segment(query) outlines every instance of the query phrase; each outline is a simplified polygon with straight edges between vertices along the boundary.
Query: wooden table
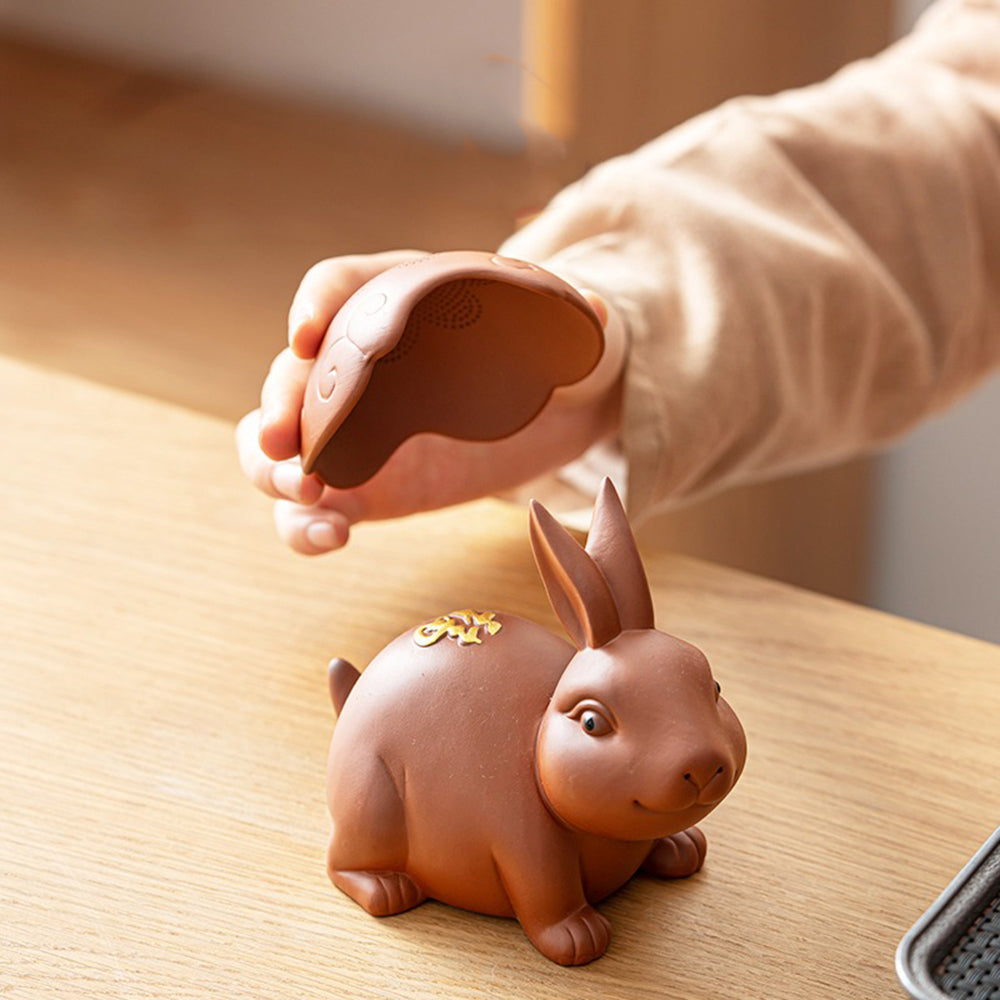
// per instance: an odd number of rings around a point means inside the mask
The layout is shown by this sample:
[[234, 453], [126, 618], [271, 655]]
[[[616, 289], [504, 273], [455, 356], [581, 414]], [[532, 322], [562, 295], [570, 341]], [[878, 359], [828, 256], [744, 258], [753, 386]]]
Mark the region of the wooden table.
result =
[[334, 653], [362, 664], [391, 636], [444, 608], [483, 604], [554, 622], [532, 567], [523, 511], [491, 502], [402, 522], [361, 527], [345, 552], [316, 562], [293, 556], [273, 538], [267, 503], [243, 484], [234, 459], [230, 425], [185, 410], [0, 360], [3, 437], [0, 494], [0, 996], [15, 998], [344, 998], [348, 997], [733, 998], [882, 997], [896, 995], [891, 956], [899, 938], [1000, 818], [1000, 753], [996, 741], [1000, 649], [716, 567], [663, 554], [648, 557], [660, 624], [703, 646], [749, 734], [750, 762], [738, 790], [704, 825], [711, 844], [707, 868], [689, 881], [666, 884], [640, 877], [601, 907], [615, 928], [608, 956], [584, 969], [561, 969], [539, 957], [514, 923], [427, 904], [407, 915], [377, 921], [330, 887], [325, 876], [324, 758], [333, 720], [325, 689], [325, 664]]

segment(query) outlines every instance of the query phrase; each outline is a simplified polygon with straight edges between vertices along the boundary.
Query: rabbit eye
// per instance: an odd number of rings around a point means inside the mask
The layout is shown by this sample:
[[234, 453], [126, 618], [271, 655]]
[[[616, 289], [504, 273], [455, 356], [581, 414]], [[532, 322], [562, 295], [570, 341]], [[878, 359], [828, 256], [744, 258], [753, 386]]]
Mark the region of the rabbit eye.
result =
[[577, 722], [582, 730], [588, 735], [595, 737], [600, 737], [615, 732], [617, 728], [617, 721], [613, 712], [595, 699], [588, 698], [581, 701], [570, 711], [566, 712], [566, 716], [573, 721]]
[[595, 737], [605, 735], [611, 731], [611, 727], [608, 721], [598, 712], [591, 709], [584, 710], [579, 718], [580, 725], [587, 734]]
[[718, 681], [714, 681], [716, 700], [721, 696], [721, 686]]

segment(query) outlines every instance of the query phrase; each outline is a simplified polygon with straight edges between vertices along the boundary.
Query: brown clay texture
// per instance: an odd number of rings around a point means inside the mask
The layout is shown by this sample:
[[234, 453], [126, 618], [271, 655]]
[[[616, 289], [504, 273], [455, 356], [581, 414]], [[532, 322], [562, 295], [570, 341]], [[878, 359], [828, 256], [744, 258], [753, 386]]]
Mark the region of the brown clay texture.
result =
[[569, 284], [535, 265], [485, 252], [459, 251], [431, 255], [387, 270], [360, 288], [336, 315], [325, 337], [307, 383], [301, 420], [302, 460], [305, 471], [317, 473], [328, 485], [344, 488], [361, 484], [375, 474], [404, 440], [423, 431], [475, 441], [497, 440], [517, 432], [539, 413], [556, 387], [577, 382], [593, 370], [603, 351], [603, 328], [589, 304]]
[[746, 744], [741, 724], [720, 693], [704, 654], [691, 644], [655, 629], [648, 585], [622, 506], [610, 482], [604, 484], [585, 551], [540, 504], [531, 506], [530, 539], [544, 585], [572, 643], [523, 618], [491, 610], [466, 608], [429, 619], [391, 642], [360, 675], [343, 659], [331, 663], [331, 691], [339, 713], [329, 757], [328, 798], [333, 824], [327, 867], [334, 883], [373, 915], [399, 913], [430, 897], [477, 912], [516, 917], [539, 952], [561, 964], [583, 964], [602, 955], [611, 936], [608, 922], [593, 906], [641, 870], [658, 877], [683, 877], [699, 870], [705, 855], [705, 838], [695, 825], [729, 793], [745, 766]]

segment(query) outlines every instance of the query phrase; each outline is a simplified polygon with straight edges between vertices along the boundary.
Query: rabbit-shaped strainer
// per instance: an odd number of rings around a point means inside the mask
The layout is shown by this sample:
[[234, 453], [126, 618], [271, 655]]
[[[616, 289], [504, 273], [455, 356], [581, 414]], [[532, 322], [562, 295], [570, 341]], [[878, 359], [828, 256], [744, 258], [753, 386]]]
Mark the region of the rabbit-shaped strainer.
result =
[[331, 692], [338, 716], [329, 757], [328, 796], [333, 825], [327, 865], [332, 882], [373, 915], [396, 914], [431, 898], [481, 913], [516, 917], [535, 947], [550, 960], [567, 965], [583, 964], [601, 956], [609, 945], [610, 924], [593, 906], [641, 870], [660, 877], [684, 877], [700, 869], [706, 840], [695, 825], [729, 793], [743, 769], [747, 748], [741, 724], [721, 695], [704, 654], [687, 642], [655, 630], [649, 586], [622, 505], [610, 481], [604, 481], [585, 550], [540, 504], [531, 504], [531, 543], [547, 594], [574, 645], [520, 616], [468, 609], [441, 616], [393, 640], [360, 675], [343, 659], [330, 666]]

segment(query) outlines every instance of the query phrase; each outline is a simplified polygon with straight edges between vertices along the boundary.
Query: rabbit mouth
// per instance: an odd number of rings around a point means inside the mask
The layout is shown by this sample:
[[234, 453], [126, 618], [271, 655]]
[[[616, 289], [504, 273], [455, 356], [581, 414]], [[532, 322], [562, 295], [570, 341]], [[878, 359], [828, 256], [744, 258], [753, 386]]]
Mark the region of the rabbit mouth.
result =
[[654, 809], [644, 804], [637, 799], [633, 799], [633, 805], [643, 812], [654, 816], [668, 816], [686, 812], [696, 808], [712, 809], [725, 797], [729, 790], [728, 788], [723, 790], [717, 787], [710, 790], [706, 788], [701, 790], [692, 789], [688, 801], [674, 805], [670, 808], [662, 809]]
[[657, 816], [666, 816], [671, 815], [688, 810], [698, 802], [693, 798], [691, 802], [679, 807], [663, 810], [652, 809], [642, 803], [637, 799], [633, 799], [633, 805], [643, 812]]

